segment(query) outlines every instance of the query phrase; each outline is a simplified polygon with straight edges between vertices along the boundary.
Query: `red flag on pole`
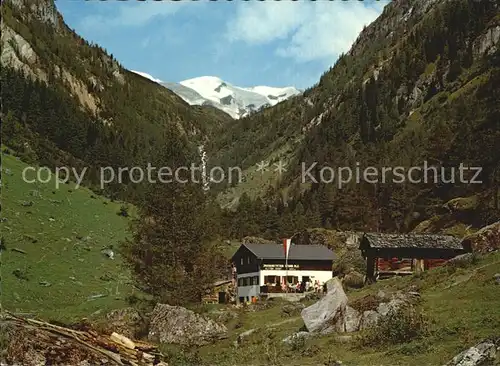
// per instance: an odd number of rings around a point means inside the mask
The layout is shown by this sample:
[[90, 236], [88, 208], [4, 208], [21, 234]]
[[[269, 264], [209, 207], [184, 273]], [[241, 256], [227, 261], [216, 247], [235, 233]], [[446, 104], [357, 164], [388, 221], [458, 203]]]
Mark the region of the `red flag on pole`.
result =
[[283, 239], [283, 244], [285, 257], [287, 260], [289, 252], [291, 243], [291, 239]]

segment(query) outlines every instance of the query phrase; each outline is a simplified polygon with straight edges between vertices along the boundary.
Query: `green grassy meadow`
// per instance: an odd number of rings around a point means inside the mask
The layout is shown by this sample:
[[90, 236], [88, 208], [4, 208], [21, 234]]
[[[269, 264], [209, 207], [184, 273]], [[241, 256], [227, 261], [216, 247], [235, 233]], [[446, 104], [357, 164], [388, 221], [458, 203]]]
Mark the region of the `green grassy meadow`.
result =
[[[124, 306], [126, 297], [134, 291], [117, 249], [120, 242], [126, 238], [130, 218], [117, 215], [122, 203], [110, 201], [83, 187], [75, 189], [75, 183], [63, 184], [56, 190], [54, 178], [46, 184], [30, 184], [23, 181], [22, 172], [27, 165], [12, 155], [2, 154], [2, 205], [0, 229], [5, 248], [1, 253], [1, 264], [2, 308], [14, 312], [29, 313], [41, 318], [68, 321], [100, 314], [117, 307]], [[115, 256], [113, 260], [106, 257], [100, 250], [112, 246]], [[31, 172], [28, 177], [35, 176]]]

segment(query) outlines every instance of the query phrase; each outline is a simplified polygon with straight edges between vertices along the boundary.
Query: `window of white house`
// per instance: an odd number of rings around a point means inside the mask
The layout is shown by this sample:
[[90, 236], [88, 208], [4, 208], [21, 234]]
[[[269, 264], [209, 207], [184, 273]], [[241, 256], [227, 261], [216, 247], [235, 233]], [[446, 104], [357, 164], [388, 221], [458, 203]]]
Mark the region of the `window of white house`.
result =
[[270, 284], [274, 285], [276, 282], [276, 276], [272, 275], [270, 276], [265, 276], [264, 279], [264, 283], [266, 284]]

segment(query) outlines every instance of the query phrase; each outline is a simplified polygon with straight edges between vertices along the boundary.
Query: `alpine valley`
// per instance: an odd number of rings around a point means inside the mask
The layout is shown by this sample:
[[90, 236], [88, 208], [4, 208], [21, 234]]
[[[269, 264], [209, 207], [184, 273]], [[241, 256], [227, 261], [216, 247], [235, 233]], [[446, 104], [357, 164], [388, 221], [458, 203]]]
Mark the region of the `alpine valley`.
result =
[[[2, 153], [0, 247], [2, 269], [0, 343], [2, 364], [53, 365], [340, 365], [339, 358], [348, 365], [499, 365], [500, 289], [500, 13], [499, 1], [445, 0], [394, 0], [387, 3], [379, 17], [363, 29], [349, 49], [309, 88], [254, 86], [239, 87], [212, 75], [176, 82], [163, 81], [142, 71], [127, 70], [108, 50], [83, 38], [68, 26], [53, 0], [3, 0], [1, 7], [1, 103]], [[359, 320], [354, 335], [308, 332], [300, 314], [303, 308], [320, 303], [318, 293], [294, 303], [278, 300], [245, 305], [201, 304], [213, 287], [232, 282], [230, 259], [241, 243], [275, 243], [291, 237], [306, 244], [322, 244], [336, 252], [332, 271], [348, 312], [331, 319], [328, 329], [341, 329], [359, 312], [379, 316], [378, 309], [405, 302], [411, 305], [406, 313], [388, 311], [374, 329], [362, 329]], [[367, 264], [351, 239], [366, 232], [401, 234], [439, 234], [467, 240], [484, 249], [453, 261], [439, 269], [369, 284], [363, 276]], [[151, 184], [135, 181], [131, 174], [103, 185], [102, 168], [145, 167], [149, 165], [173, 168], [198, 165], [203, 184]], [[325, 179], [324, 168], [409, 168], [433, 166], [436, 181], [351, 181], [340, 185], [338, 179]], [[67, 166], [65, 175], [30, 184], [25, 175], [41, 166], [53, 173]], [[228, 171], [234, 166], [241, 170], [241, 180], [211, 181], [206, 173], [216, 167]], [[460, 180], [459, 166], [476, 167], [475, 185]], [[303, 166], [311, 167], [308, 181], [304, 181]], [[349, 287], [347, 279], [358, 276], [357, 284]], [[72, 173], [86, 171], [81, 181]]]

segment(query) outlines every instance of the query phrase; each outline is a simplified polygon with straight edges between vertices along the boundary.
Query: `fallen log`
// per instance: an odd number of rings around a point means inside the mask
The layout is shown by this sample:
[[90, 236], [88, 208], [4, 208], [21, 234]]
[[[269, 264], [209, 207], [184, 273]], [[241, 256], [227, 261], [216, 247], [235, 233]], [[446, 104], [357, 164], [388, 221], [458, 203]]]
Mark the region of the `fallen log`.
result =
[[12, 248], [11, 251], [23, 254], [27, 254], [27, 252], [21, 249], [17, 248]]
[[113, 342], [121, 344], [126, 347], [130, 349], [134, 349], [135, 347], [135, 345], [133, 341], [132, 341], [128, 338], [115, 332], [113, 332], [110, 337], [110, 338]]

